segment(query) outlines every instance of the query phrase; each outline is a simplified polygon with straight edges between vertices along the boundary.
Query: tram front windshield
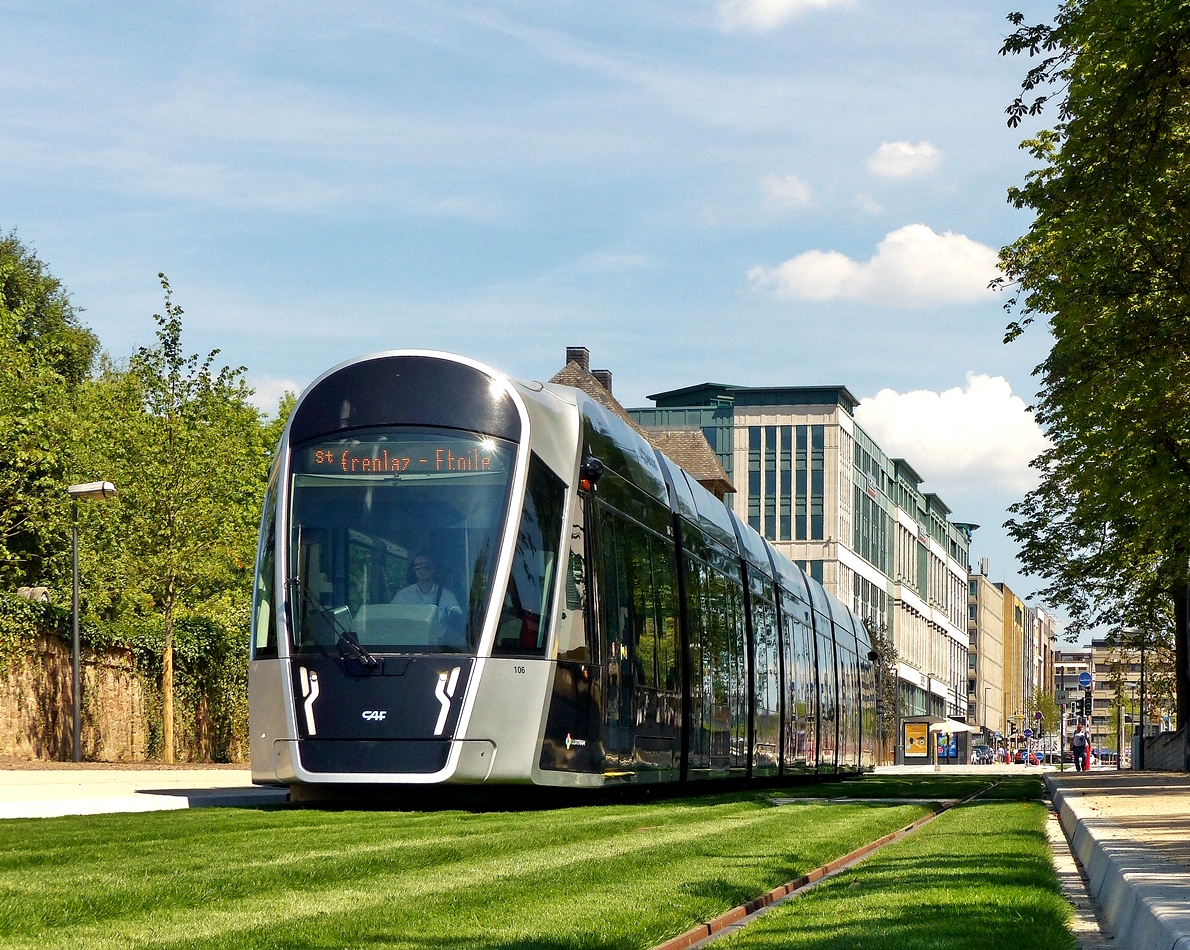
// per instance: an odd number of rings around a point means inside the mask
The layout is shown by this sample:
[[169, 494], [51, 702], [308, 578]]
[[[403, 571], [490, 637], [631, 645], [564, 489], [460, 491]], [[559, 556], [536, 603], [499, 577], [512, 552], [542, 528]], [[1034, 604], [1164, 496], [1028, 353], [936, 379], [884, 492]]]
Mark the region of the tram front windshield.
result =
[[351, 437], [314, 441], [294, 450], [291, 472], [290, 595], [294, 648], [300, 653], [322, 653], [349, 656], [376, 653], [474, 653], [480, 638], [505, 519], [516, 448], [512, 443], [484, 435], [444, 429], [390, 428], [357, 431]]

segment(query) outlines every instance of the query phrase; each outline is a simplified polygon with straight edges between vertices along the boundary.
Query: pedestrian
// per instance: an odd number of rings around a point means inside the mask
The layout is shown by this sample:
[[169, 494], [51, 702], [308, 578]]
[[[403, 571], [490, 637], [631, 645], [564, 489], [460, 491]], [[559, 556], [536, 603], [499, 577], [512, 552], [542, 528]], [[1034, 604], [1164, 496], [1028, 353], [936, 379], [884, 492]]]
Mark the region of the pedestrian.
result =
[[1087, 749], [1087, 737], [1084, 731], [1083, 724], [1080, 723], [1071, 739], [1071, 749], [1076, 767], [1076, 771], [1081, 772], [1085, 770], [1085, 766]]

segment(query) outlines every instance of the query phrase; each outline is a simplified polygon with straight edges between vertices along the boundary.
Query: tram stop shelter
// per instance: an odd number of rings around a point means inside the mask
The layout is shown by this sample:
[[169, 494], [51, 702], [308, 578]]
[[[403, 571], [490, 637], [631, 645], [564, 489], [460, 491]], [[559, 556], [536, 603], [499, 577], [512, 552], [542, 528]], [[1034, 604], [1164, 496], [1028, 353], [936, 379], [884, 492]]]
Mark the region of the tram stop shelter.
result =
[[964, 722], [952, 719], [926, 715], [901, 718], [900, 723], [899, 750], [898, 764], [913, 765], [966, 765], [970, 759], [970, 733], [976, 730]]

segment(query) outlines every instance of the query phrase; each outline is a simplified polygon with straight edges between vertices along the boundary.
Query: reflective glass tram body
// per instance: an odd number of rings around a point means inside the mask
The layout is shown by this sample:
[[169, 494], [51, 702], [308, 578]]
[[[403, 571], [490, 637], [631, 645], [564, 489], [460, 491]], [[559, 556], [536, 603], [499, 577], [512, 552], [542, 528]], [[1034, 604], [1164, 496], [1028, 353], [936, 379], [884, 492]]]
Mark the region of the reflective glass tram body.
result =
[[[576, 389], [515, 383], [472, 361], [440, 354], [404, 352], [356, 360], [324, 375], [299, 400], [282, 440], [266, 499], [257, 569], [250, 680], [253, 778], [260, 783], [527, 782], [578, 786], [858, 771], [874, 764], [874, 692], [866, 631], [845, 608], [620, 419]], [[588, 457], [603, 463], [597, 479], [582, 487]]]

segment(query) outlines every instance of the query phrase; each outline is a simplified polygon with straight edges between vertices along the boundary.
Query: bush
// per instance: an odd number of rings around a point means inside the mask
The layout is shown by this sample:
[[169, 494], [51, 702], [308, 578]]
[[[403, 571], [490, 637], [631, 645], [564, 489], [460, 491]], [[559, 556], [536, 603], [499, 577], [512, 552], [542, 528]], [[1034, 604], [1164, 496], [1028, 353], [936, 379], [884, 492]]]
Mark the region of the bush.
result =
[[[228, 602], [216, 602], [206, 612], [182, 614], [175, 619], [174, 635], [175, 677], [175, 727], [179, 758], [184, 760], [226, 762], [245, 760], [248, 754], [248, 708], [247, 671], [248, 649], [248, 609]], [[80, 640], [95, 652], [122, 648], [132, 654], [135, 674], [141, 680], [145, 693], [149, 755], [160, 755], [163, 735], [161, 682], [164, 627], [162, 616], [153, 614], [100, 622], [86, 617], [80, 625]], [[0, 593], [0, 674], [7, 674], [19, 660], [32, 651], [39, 633], [50, 633], [69, 646], [71, 640], [70, 611], [57, 605], [30, 601], [12, 594]]]

